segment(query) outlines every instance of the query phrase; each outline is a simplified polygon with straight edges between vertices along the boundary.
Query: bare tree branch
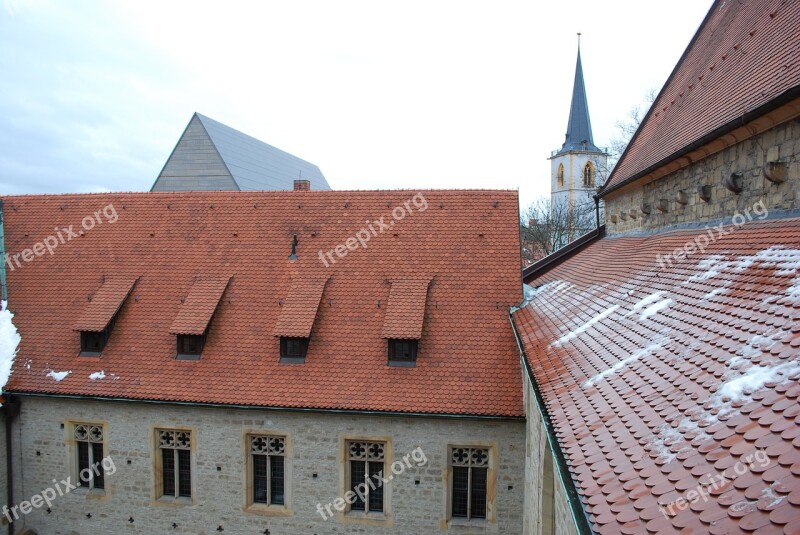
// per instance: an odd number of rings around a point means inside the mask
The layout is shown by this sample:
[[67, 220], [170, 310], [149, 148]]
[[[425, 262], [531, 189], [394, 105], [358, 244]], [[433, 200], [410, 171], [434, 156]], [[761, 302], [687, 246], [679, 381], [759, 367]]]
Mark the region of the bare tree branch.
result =
[[543, 197], [532, 203], [522, 212], [520, 217], [522, 254], [524, 264], [529, 265], [539, 259], [552, 253], [586, 233], [594, 229], [596, 224], [593, 202], [586, 202], [579, 204], [567, 201], [558, 201], [554, 202], [548, 197]]

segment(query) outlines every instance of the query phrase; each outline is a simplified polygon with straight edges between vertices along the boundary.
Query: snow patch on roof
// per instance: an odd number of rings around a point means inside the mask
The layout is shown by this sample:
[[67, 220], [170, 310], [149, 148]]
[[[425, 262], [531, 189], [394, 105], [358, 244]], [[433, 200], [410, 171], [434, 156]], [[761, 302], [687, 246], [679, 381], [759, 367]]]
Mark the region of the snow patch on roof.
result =
[[774, 489], [779, 483], [779, 481], [775, 481], [769, 486], [764, 488], [761, 494], [761, 499], [766, 500], [765, 508], [769, 509], [773, 508], [781, 503], [788, 495], [780, 495], [775, 493]]
[[642, 312], [640, 316], [640, 320], [646, 319], [660, 312], [668, 307], [673, 303], [672, 299], [667, 298], [660, 301], [649, 306]]
[[101, 371], [95, 372], [89, 375], [89, 379], [92, 380], [105, 379], [106, 375], [102, 369]]
[[0, 394], [8, 381], [12, 370], [13, 364], [21, 338], [12, 320], [14, 315], [8, 310], [6, 301], [0, 302]]
[[559, 281], [552, 281], [538, 287], [534, 287], [527, 284], [523, 284], [523, 302], [518, 306], [511, 307], [511, 311], [512, 313], [526, 306], [534, 300], [536, 296], [546, 291], [551, 291], [556, 292], [572, 285]]
[[701, 301], [706, 301], [710, 300], [714, 297], [728, 292], [730, 288], [726, 285], [715, 289], [707, 293], [701, 297]]
[[47, 374], [47, 376], [52, 378], [57, 382], [59, 382], [66, 378], [68, 375], [72, 373], [72, 371], [65, 371], [57, 372], [53, 370], [49, 370], [51, 371]]
[[790, 377], [800, 372], [800, 360], [773, 365], [754, 365], [747, 369], [742, 375], [723, 382], [712, 397], [715, 404], [733, 403], [748, 398], [751, 393], [759, 390], [769, 383], [781, 384], [789, 381]]
[[660, 461], [664, 464], [668, 464], [672, 462], [676, 459], [678, 454], [691, 449], [691, 447], [688, 443], [679, 449], [678, 452], [673, 452], [669, 446], [686, 441], [682, 433], [668, 424], [663, 424], [653, 436], [649, 438], [646, 445], [651, 454], [655, 454], [656, 460]]
[[661, 291], [658, 291], [647, 296], [638, 301], [629, 312], [625, 314], [625, 317], [638, 313], [642, 309], [647, 307], [653, 303], [663, 299], [665, 292]]
[[599, 373], [583, 384], [583, 388], [588, 388], [600, 381], [618, 372], [623, 368], [634, 362], [644, 356], [655, 352], [663, 348], [662, 343], [653, 343], [641, 349], [615, 364], [611, 367], [603, 372]]
[[576, 329], [567, 333], [552, 343], [551, 343], [549, 347], [557, 347], [572, 340], [589, 329], [595, 324], [601, 321], [615, 312], [621, 307], [618, 305], [613, 305], [607, 309], [592, 318]]

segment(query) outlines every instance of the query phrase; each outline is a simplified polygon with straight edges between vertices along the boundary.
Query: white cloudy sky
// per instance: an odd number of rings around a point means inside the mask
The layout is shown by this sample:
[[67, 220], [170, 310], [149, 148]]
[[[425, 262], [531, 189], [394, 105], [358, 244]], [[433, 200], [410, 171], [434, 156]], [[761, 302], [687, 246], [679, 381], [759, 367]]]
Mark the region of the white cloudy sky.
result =
[[614, 134], [614, 124], [652, 88], [660, 88], [710, 6], [710, 0], [673, 0], [669, 3], [634, 0], [537, 2], [516, 0], [290, 1], [234, 2], [176, 1], [0, 0], [0, 194], [148, 190], [195, 110], [317, 164], [335, 189], [412, 188], [519, 188], [523, 204], [549, 192], [549, 153], [563, 142], [574, 73], [577, 31], [583, 32], [582, 53], [596, 145], [604, 146]]

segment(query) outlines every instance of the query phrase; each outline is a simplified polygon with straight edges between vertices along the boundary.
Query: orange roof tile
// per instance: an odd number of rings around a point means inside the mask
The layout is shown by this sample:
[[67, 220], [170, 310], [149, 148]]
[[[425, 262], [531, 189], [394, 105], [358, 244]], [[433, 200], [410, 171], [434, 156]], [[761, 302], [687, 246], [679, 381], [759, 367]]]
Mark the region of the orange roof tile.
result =
[[600, 534], [639, 533], [795, 533], [800, 515], [800, 219], [783, 219], [727, 228], [702, 250], [680, 260], [670, 256], [676, 249], [709, 241], [706, 230], [684, 230], [652, 235], [600, 239], [530, 283], [537, 288], [530, 304], [512, 315], [571, 473], [595, 531]]
[[[8, 271], [9, 304], [22, 337], [8, 391], [255, 406], [513, 417], [523, 417], [520, 363], [508, 317], [508, 307], [521, 301], [520, 253], [518, 239], [518, 197], [515, 191], [368, 191], [136, 193], [5, 197], [4, 201], [5, 249], [12, 255], [51, 235], [55, 226], [81, 225], [83, 217], [111, 204], [118, 215], [60, 245], [56, 251]], [[427, 278], [437, 281], [428, 289], [428, 313], [423, 341], [425, 351], [413, 368], [388, 367], [383, 329], [390, 280]], [[272, 335], [283, 308], [280, 304], [293, 280], [308, 280], [329, 274], [313, 327], [305, 365], [280, 364], [280, 340]], [[140, 278], [120, 312], [101, 358], [78, 357], [80, 334], [71, 330], [102, 274]], [[175, 360], [175, 338], [170, 328], [196, 279], [233, 276], [210, 322], [202, 357], [198, 361]], [[366, 248], [358, 247], [324, 265], [320, 258], [381, 217], [388, 230], [376, 223]], [[73, 372], [59, 382], [47, 375], [51, 370]], [[420, 194], [410, 213], [395, 209]], [[296, 261], [288, 260], [295, 234], [298, 238]], [[105, 379], [90, 380], [88, 375], [104, 369]]]
[[430, 280], [426, 278], [414, 280], [398, 280], [392, 281], [383, 328], [382, 337], [394, 339], [420, 339], [422, 335], [428, 288]]
[[132, 289], [138, 277], [123, 277], [119, 278], [107, 278], [93, 296], [72, 329], [78, 331], [99, 332], [105, 330], [111, 320], [117, 313]]
[[273, 331], [273, 335], [278, 336], [306, 338], [310, 336], [314, 321], [317, 313], [324, 288], [329, 278], [317, 277], [318, 278], [293, 280], [288, 296], [282, 306], [279, 319]]
[[675, 158], [682, 151], [711, 134], [718, 136], [741, 125], [744, 117], [781, 98], [797, 98], [800, 94], [800, 2], [784, 0], [750, 0], [742, 1], [716, 0], [712, 7], [614, 169], [602, 192], [608, 192], [636, 177]]
[[181, 299], [182, 303], [177, 316], [169, 328], [169, 332], [173, 334], [200, 335], [204, 334], [210, 320], [216, 309], [220, 299], [230, 280], [230, 276], [202, 278], [195, 281], [185, 299]]

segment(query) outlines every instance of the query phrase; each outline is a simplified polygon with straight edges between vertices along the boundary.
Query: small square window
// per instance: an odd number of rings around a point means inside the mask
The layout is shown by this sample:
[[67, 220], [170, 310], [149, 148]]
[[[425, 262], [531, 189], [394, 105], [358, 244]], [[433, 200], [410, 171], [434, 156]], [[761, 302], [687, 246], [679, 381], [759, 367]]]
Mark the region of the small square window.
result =
[[389, 364], [414, 365], [417, 359], [418, 347], [418, 340], [410, 339], [389, 339], [388, 342]]
[[280, 356], [281, 362], [292, 363], [303, 363], [307, 353], [309, 339], [300, 337], [280, 337]]
[[177, 359], [186, 360], [197, 360], [202, 352], [205, 341], [205, 335], [177, 335]]

